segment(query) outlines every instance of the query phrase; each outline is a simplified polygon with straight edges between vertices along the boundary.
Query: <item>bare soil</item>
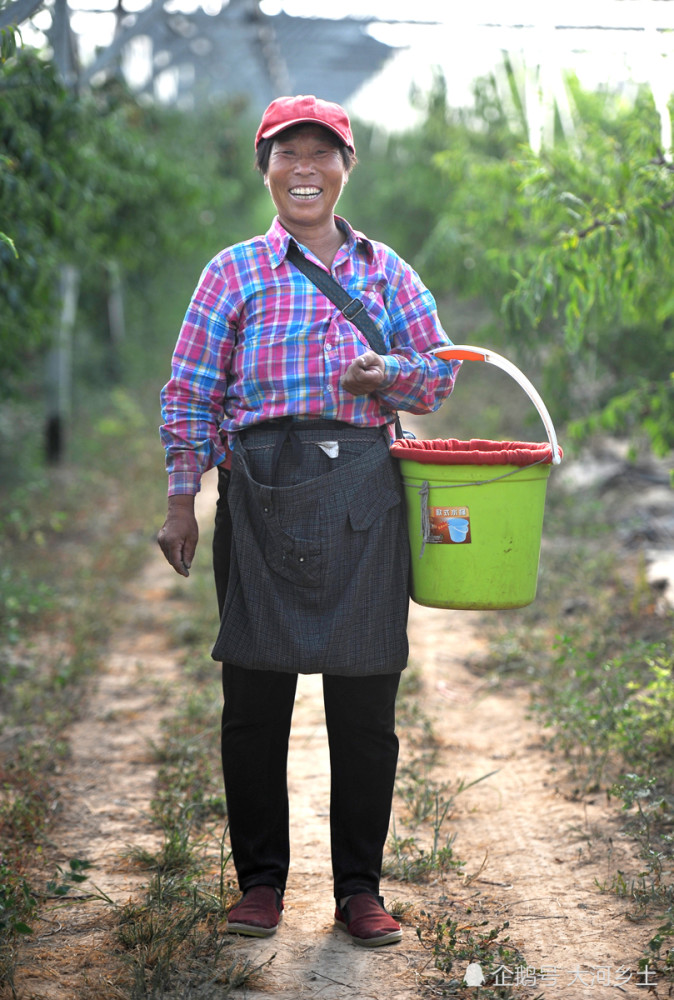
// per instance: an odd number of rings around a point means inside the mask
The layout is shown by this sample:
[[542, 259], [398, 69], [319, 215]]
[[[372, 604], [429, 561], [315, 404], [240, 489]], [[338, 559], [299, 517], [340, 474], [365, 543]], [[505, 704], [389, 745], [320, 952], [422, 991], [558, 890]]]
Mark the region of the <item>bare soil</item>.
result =
[[[521, 996], [575, 999], [643, 996], [647, 991], [637, 978], [637, 963], [652, 929], [627, 920], [627, 903], [596, 888], [618, 869], [627, 872], [639, 870], [633, 846], [619, 835], [614, 809], [599, 796], [575, 797], [567, 793], [564, 765], [546, 750], [540, 729], [527, 715], [527, 692], [493, 687], [469, 667], [484, 648], [481, 614], [412, 607], [410, 623], [411, 662], [419, 667], [423, 681], [421, 701], [440, 743], [436, 780], [469, 782], [490, 775], [457, 796], [449, 828], [456, 833], [455, 852], [466, 863], [462, 874], [445, 876], [421, 885], [385, 880], [381, 889], [388, 902], [409, 903], [402, 944], [372, 951], [356, 947], [334, 926], [329, 855], [329, 770], [319, 677], [301, 677], [294, 718], [289, 769], [292, 833], [292, 863], [283, 922], [276, 936], [263, 942], [233, 937], [231, 952], [264, 968], [232, 996], [257, 1000], [267, 997], [378, 1000], [394, 1000], [439, 995], [432, 954], [414, 931], [423, 910], [500, 923], [509, 919], [511, 940], [521, 949], [530, 971], [513, 968], [505, 982], [522, 982]], [[125, 623], [113, 636], [83, 717], [68, 733], [73, 755], [57, 781], [60, 812], [51, 831], [54, 858], [85, 858], [95, 865], [91, 880], [120, 904], [137, 897], [148, 873], [139, 872], [124, 856], [129, 845], [158, 849], [162, 839], [149, 818], [156, 770], [151, 744], [160, 740], [159, 724], [179, 690], [178, 651], [169, 643], [167, 625], [176, 613], [175, 576], [155, 547], [148, 546], [146, 567], [124, 592]], [[106, 904], [91, 898], [55, 904], [45, 911], [40, 933], [26, 948], [16, 981], [23, 1000], [78, 1000], [121, 996], [119, 962], [114, 955], [113, 914]], [[200, 520], [212, 520], [213, 484], [201, 494]], [[403, 759], [412, 752], [401, 732]], [[474, 986], [461, 995], [479, 995]]]

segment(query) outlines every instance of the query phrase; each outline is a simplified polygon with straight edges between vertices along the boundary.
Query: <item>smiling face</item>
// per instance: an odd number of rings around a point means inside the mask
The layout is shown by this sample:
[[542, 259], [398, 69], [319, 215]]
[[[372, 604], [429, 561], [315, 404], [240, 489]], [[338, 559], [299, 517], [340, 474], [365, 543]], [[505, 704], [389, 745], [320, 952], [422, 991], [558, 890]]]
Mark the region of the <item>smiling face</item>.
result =
[[334, 229], [334, 210], [347, 178], [347, 172], [341, 152], [339, 141], [330, 131], [319, 126], [307, 125], [288, 130], [274, 140], [265, 179], [280, 220], [285, 229], [293, 235], [300, 237], [308, 232], [314, 233]]

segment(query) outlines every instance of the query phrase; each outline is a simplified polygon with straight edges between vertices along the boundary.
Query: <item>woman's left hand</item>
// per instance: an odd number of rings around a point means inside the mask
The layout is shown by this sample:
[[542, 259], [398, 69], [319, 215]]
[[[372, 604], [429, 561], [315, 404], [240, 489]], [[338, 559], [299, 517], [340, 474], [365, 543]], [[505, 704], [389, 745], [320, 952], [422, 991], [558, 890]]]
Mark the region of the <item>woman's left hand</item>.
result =
[[383, 358], [374, 351], [369, 350], [355, 359], [341, 377], [340, 381], [343, 388], [353, 395], [362, 395], [370, 393], [376, 390], [384, 379], [385, 371]]

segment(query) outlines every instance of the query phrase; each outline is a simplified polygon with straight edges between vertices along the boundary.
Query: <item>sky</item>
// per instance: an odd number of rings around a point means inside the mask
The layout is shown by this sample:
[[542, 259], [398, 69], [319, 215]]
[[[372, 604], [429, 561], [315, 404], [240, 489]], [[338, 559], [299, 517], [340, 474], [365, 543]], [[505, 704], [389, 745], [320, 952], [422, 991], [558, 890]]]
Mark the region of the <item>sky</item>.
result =
[[[502, 63], [504, 50], [514, 54], [523, 66], [539, 65], [550, 82], [567, 68], [576, 72], [585, 87], [650, 82], [663, 95], [669, 95], [674, 87], [674, 0], [328, 0], [262, 0], [261, 9], [270, 16], [282, 11], [297, 16], [378, 18], [382, 22], [367, 29], [378, 39], [395, 47], [395, 54], [378, 77], [371, 80], [348, 102], [349, 110], [368, 120], [380, 118], [385, 107], [392, 119], [381, 122], [386, 128], [401, 128], [413, 122], [416, 114], [408, 99], [412, 82], [427, 90], [435, 66], [441, 69], [447, 81], [450, 104], [458, 107], [471, 103], [472, 81]], [[70, 0], [71, 8], [78, 9], [71, 22], [82, 39], [84, 55], [114, 27], [115, 0]], [[201, 7], [215, 15], [229, 0], [201, 0]], [[199, 5], [199, 0], [169, 0], [176, 9], [190, 10]], [[123, 0], [127, 11], [144, 9], [150, 0]]]
[[577, 73], [583, 85], [592, 90], [606, 85], [622, 87], [627, 94], [631, 84], [650, 83], [665, 102], [674, 89], [674, 0], [412, 0], [332, 0], [328, 5], [308, 0], [263, 0], [262, 9], [270, 15], [283, 8], [287, 14], [309, 16], [320, 10], [321, 16], [376, 16], [383, 20], [408, 19], [436, 24], [380, 24], [369, 29], [380, 40], [400, 48], [379, 77], [369, 82], [350, 102], [350, 109], [366, 119], [381, 113], [382, 105], [395, 109], [395, 121], [383, 124], [396, 127], [412, 124], [417, 114], [408, 102], [411, 81], [425, 90], [431, 85], [434, 66], [441, 68], [447, 82], [450, 105], [461, 106], [471, 105], [473, 80], [502, 65], [504, 49], [517, 58], [521, 67], [541, 66], [542, 78], [554, 87], [567, 69]]

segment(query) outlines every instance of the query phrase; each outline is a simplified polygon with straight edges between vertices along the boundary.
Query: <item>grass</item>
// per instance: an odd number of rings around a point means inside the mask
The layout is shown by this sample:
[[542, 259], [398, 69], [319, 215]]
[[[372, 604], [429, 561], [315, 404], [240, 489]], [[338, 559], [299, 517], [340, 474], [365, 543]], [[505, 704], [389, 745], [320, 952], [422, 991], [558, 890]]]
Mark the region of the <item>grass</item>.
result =
[[[472, 786], [490, 778], [493, 772], [469, 782], [460, 779], [454, 784], [439, 782], [434, 778], [438, 757], [438, 746], [431, 721], [421, 703], [423, 691], [420, 671], [411, 666], [403, 673], [398, 711], [407, 757], [398, 770], [392, 829], [383, 866], [383, 876], [400, 882], [432, 887], [432, 892], [424, 892], [424, 907], [418, 908], [392, 903], [389, 910], [403, 922], [414, 925], [418, 939], [426, 949], [432, 973], [423, 973], [424, 995], [443, 997], [479, 996], [485, 1000], [514, 1000], [522, 994], [525, 984], [514, 980], [526, 966], [524, 956], [510, 941], [507, 922], [496, 916], [488, 902], [479, 893], [466, 899], [465, 864], [454, 851], [455, 835], [448, 829], [457, 796]], [[479, 963], [484, 982], [477, 991], [463, 980], [469, 963]], [[536, 1000], [528, 989], [526, 997]]]
[[[35, 878], [55, 807], [53, 775], [69, 758], [63, 730], [78, 714], [113, 619], [121, 582], [137, 570], [145, 548], [137, 544], [161, 519], [163, 492], [146, 457], [157, 450], [155, 429], [127, 394], [112, 394], [108, 412], [91, 421], [81, 446], [85, 466], [40, 472], [4, 490], [0, 528], [0, 680], [2, 695], [0, 770], [0, 974], [12, 994], [21, 941], [33, 931], [47, 885], [71, 887], [69, 873], [85, 876], [77, 867]], [[496, 683], [525, 684], [533, 691], [532, 711], [548, 733], [550, 745], [566, 757], [571, 788], [579, 795], [597, 788], [611, 797], [642, 858], [640, 870], [619, 872], [611, 863], [598, 890], [630, 899], [632, 920], [659, 918], [643, 959], [658, 971], [658, 981], [674, 979], [674, 881], [672, 877], [674, 806], [671, 751], [674, 701], [672, 620], [646, 582], [642, 557], [616, 546], [621, 511], [596, 494], [566, 496], [550, 488], [538, 600], [530, 608], [488, 617], [492, 651], [487, 661], [473, 666]], [[227, 818], [215, 741], [220, 701], [219, 680], [203, 637], [212, 636], [215, 610], [209, 571], [195, 571], [186, 591], [189, 611], [173, 625], [175, 643], [184, 651], [185, 696], [167, 720], [156, 747], [157, 785], [151, 813], [163, 840], [157, 853], [131, 846], [128, 859], [149, 876], [142, 894], [124, 907], [113, 907], [117, 947], [124, 961], [118, 997], [223, 996], [257, 970], [231, 961], [221, 930], [223, 915], [236, 892], [223, 836]], [[421, 678], [411, 667], [402, 677], [399, 717], [410, 750], [399, 771], [393, 831], [385, 863], [388, 877], [433, 888], [434, 906], [411, 912], [401, 903], [404, 922], [414, 923], [434, 971], [427, 983], [428, 996], [479, 995], [460, 980], [468, 961], [479, 962], [485, 976], [480, 997], [515, 997], [524, 983], [497, 981], [499, 967], [526, 969], [526, 962], [508, 940], [508, 929], [482, 899], [448, 905], [447, 886], [462, 884], [463, 867], [449, 830], [454, 803], [464, 786], [436, 779], [437, 746], [430, 721], [421, 708]]]
[[[131, 902], [119, 910], [117, 938], [125, 956], [128, 969], [123, 995], [131, 1000], [143, 1000], [148, 997], [191, 995], [202, 997], [226, 996], [234, 989], [244, 984], [256, 969], [250, 962], [231, 956], [231, 942], [222, 932], [221, 924], [228, 901], [228, 893], [213, 892], [196, 881], [194, 869], [171, 870], [163, 856], [142, 900]], [[188, 859], [182, 858], [183, 867]]]
[[[648, 504], [638, 495], [646, 488], [637, 478], [608, 491], [590, 488], [565, 492], [556, 485], [554, 472], [548, 495], [537, 601], [526, 609], [485, 615], [484, 626], [490, 639], [490, 656], [472, 667], [493, 685], [522, 685], [532, 692], [531, 711], [547, 734], [549, 747], [566, 759], [568, 793], [580, 797], [589, 792], [602, 792], [615, 803], [622, 834], [634, 840], [642, 865], [632, 873], [618, 871], [608, 852], [608, 877], [597, 890], [616, 893], [632, 902], [630, 917], [635, 921], [659, 919], [659, 926], [645, 949], [640, 965], [670, 984], [674, 981], [674, 768], [671, 749], [674, 726], [674, 615], [646, 579], [644, 550], [650, 531]], [[426, 437], [505, 436], [489, 428], [490, 412], [481, 428], [478, 414], [471, 412], [469, 433], [460, 425], [450, 427], [442, 412], [435, 416]], [[433, 814], [429, 804], [440, 790], [423, 782], [423, 768], [417, 768], [420, 787], [402, 790], [413, 815]], [[450, 915], [437, 935], [438, 947], [453, 955], [458, 946]], [[393, 839], [394, 852], [404, 849], [409, 856], [408, 869], [419, 856], [418, 845], [413, 837]], [[518, 437], [522, 413], [500, 405], [499, 415], [507, 414]], [[424, 857], [432, 871], [433, 850], [425, 840]], [[426, 756], [432, 762], [432, 746]]]
[[660, 981], [674, 982], [674, 762], [672, 758], [674, 727], [674, 615], [646, 580], [642, 545], [626, 547], [615, 540], [632, 536], [635, 524], [646, 515], [628, 513], [639, 502], [620, 487], [614, 496], [590, 490], [571, 495], [552, 489], [549, 495], [538, 600], [531, 607], [487, 618], [492, 649], [488, 660], [479, 667], [496, 683], [526, 684], [532, 692], [532, 713], [548, 733], [548, 745], [566, 758], [569, 792], [580, 797], [589, 792], [602, 792], [616, 803], [623, 833], [637, 845], [642, 867], [629, 873], [614, 870], [598, 889], [613, 892], [632, 902], [631, 920], [659, 919], [660, 927], [648, 944], [642, 958]]
[[[232, 939], [222, 932], [226, 912], [239, 895], [227, 845], [226, 802], [223, 794], [218, 741], [221, 696], [219, 672], [210, 655], [210, 640], [218, 623], [208, 560], [198, 560], [193, 567], [189, 588], [180, 588], [181, 603], [187, 604], [187, 612], [175, 618], [172, 627], [174, 645], [181, 650], [181, 689], [161, 727], [162, 739], [153, 747], [157, 770], [156, 792], [151, 805], [153, 821], [163, 834], [162, 847], [155, 853], [132, 847], [128, 856], [136, 865], [153, 873], [142, 895], [117, 912], [118, 938], [128, 971], [122, 996], [134, 1000], [157, 997], [224, 997], [262, 971], [264, 966], [231, 957]], [[202, 537], [200, 545], [207, 552], [209, 539]]]
[[124, 449], [124, 439], [137, 439], [140, 411], [126, 400], [124, 420], [120, 415], [120, 394], [112, 397], [109, 412], [118, 422], [119, 435], [112, 448], [99, 425], [104, 419], [100, 407], [98, 421], [81, 420], [87, 431], [81, 450], [87, 455], [87, 464], [53, 469], [22, 470], [22, 475], [4, 481], [0, 530], [0, 683], [2, 698], [0, 714], [0, 887], [4, 919], [0, 920], [0, 978], [14, 995], [14, 976], [20, 933], [30, 934], [36, 909], [36, 891], [29, 883], [40, 864], [39, 846], [48, 835], [50, 820], [58, 808], [52, 775], [67, 763], [68, 747], [62, 735], [68, 724], [77, 718], [88, 683], [98, 667], [99, 653], [114, 619], [120, 582], [136, 571], [144, 555], [136, 540], [155, 516], [148, 512], [149, 478], [135, 444]]
[[[520, 950], [511, 943], [508, 932], [509, 925], [507, 921], [494, 925], [480, 913], [468, 908], [460, 919], [447, 913], [440, 918], [423, 913], [423, 921], [417, 932], [421, 941], [425, 943], [434, 959], [435, 968], [441, 975], [429, 992], [432, 996], [452, 997], [471, 996], [485, 1000], [510, 1000], [522, 995], [522, 989], [527, 988], [526, 996], [531, 1000], [541, 1000], [544, 994], [533, 995], [527, 987], [536, 984], [536, 976], [530, 976], [528, 983], [524, 973], [527, 967]], [[475, 988], [475, 980], [466, 981], [469, 966], [478, 966], [483, 985]]]
[[[80, 421], [88, 430], [73, 446], [85, 463], [27, 474], [4, 491], [0, 533], [0, 673], [2, 693], [0, 760], [0, 984], [15, 998], [22, 939], [35, 936], [43, 902], [82, 870], [66, 868], [67, 881], [46, 871], [51, 818], [58, 812], [53, 773], [67, 767], [69, 748], [63, 734], [71, 721], [77, 719], [120, 603], [120, 582], [132, 577], [146, 558], [148, 537], [161, 522], [165, 502], [156, 429], [129, 394], [112, 392], [107, 410], [97, 404], [95, 418]], [[165, 728], [156, 750], [158, 777], [152, 817], [163, 834], [162, 850], [154, 857], [131, 847], [129, 860], [153, 873], [142, 899], [118, 911], [110, 899], [105, 902], [119, 923], [118, 949], [127, 957], [122, 996], [163, 996], [185, 977], [199, 986], [199, 996], [223, 996], [250, 973], [244, 964], [228, 960], [220, 924], [233, 891], [220, 845], [226, 810], [212, 736], [219, 697], [216, 668], [204, 650], [196, 650], [194, 638], [212, 633], [194, 619], [191, 634], [177, 622], [175, 638], [185, 651], [185, 697]], [[197, 585], [192, 594], [197, 608], [203, 589]], [[157, 452], [157, 463], [148, 463], [147, 455]]]

